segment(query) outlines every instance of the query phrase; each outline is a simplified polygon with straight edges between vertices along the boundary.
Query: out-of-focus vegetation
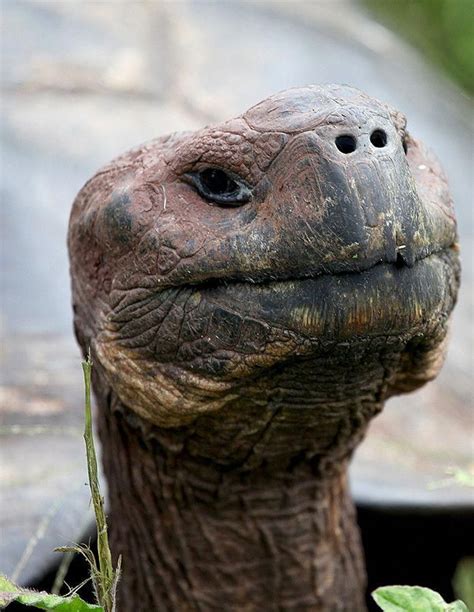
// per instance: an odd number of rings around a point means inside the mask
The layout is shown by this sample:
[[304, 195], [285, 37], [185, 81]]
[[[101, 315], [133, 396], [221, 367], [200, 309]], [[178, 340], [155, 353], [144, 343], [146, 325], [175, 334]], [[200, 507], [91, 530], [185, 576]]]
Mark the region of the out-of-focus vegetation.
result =
[[377, 19], [393, 29], [422, 51], [470, 94], [474, 96], [474, 0], [362, 0]]
[[474, 557], [464, 557], [458, 564], [453, 580], [453, 587], [456, 596], [466, 602], [467, 605], [470, 610], [474, 610]]
[[[97, 459], [93, 435], [91, 397], [91, 382], [92, 362], [89, 354], [86, 360], [82, 362], [85, 388], [85, 429], [84, 436], [91, 498], [94, 509], [97, 529], [97, 544], [98, 560], [88, 545], [77, 545], [55, 548], [57, 552], [74, 553], [79, 553], [84, 556], [89, 566], [90, 574], [98, 604], [90, 604], [83, 600], [76, 592], [84, 583], [73, 589], [65, 596], [44, 592], [36, 592], [16, 585], [0, 573], [0, 609], [7, 607], [10, 603], [17, 602], [25, 606], [37, 608], [43, 610], [59, 612], [116, 612], [116, 588], [120, 576], [121, 556], [118, 560], [117, 569], [114, 569], [108, 539], [108, 530], [104, 506], [104, 499], [101, 493], [98, 475]], [[61, 572], [61, 566], [58, 571], [58, 577]]]

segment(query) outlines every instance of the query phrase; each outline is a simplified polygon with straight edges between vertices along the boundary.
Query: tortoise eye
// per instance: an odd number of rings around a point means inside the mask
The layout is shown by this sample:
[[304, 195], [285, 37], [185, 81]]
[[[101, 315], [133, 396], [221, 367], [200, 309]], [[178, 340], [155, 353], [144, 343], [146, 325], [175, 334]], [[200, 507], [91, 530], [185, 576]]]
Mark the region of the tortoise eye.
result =
[[201, 172], [200, 176], [202, 184], [209, 192], [218, 195], [235, 193], [234, 192], [239, 189], [237, 184], [227, 173], [222, 170], [209, 168]]
[[186, 175], [201, 196], [210, 202], [226, 206], [239, 206], [249, 201], [252, 195], [251, 190], [247, 184], [239, 177], [219, 168], [206, 168], [206, 169]]

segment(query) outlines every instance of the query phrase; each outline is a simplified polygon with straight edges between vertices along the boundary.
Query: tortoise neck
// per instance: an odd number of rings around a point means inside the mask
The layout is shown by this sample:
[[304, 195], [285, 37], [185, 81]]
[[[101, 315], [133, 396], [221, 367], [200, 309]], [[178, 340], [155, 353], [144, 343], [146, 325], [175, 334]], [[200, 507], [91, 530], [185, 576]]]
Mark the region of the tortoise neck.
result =
[[101, 405], [100, 429], [104, 450], [104, 466], [109, 485], [111, 512], [111, 537], [114, 554], [123, 554], [124, 570], [120, 588], [122, 610], [284, 610], [363, 611], [365, 579], [362, 554], [353, 506], [348, 491], [345, 459], [330, 469], [321, 469], [321, 461], [300, 456], [282, 464], [263, 461], [252, 469], [220, 465], [208, 459], [193, 457], [176, 431], [151, 428], [131, 415], [116, 398], [109, 396], [108, 406]]

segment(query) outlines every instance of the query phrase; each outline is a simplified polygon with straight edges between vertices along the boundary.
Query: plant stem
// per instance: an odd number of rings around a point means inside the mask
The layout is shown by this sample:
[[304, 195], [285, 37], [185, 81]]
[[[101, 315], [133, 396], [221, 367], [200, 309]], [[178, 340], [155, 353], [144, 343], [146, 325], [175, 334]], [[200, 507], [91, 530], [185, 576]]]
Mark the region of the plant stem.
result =
[[85, 426], [84, 437], [86, 448], [88, 475], [97, 528], [98, 568], [99, 570], [96, 577], [96, 584], [98, 603], [108, 612], [112, 611], [114, 607], [113, 597], [115, 577], [115, 573], [112, 563], [112, 558], [108, 540], [106, 517], [104, 507], [104, 498], [101, 496], [98, 475], [97, 460], [93, 436], [91, 400], [91, 379], [92, 363], [89, 352], [88, 358], [82, 364], [85, 387]]

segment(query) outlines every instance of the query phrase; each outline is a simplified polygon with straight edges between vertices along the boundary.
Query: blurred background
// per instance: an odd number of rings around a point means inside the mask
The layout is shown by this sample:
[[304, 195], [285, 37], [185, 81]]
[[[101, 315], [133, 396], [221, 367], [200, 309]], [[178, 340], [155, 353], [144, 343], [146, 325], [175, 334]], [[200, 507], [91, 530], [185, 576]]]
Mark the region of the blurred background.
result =
[[[130, 147], [164, 133], [195, 128], [233, 116], [276, 91], [303, 84], [337, 82], [353, 84], [405, 112], [410, 132], [430, 145], [445, 166], [457, 208], [463, 264], [463, 285], [453, 322], [451, 343], [445, 368], [437, 380], [415, 394], [390, 400], [357, 453], [350, 473], [367, 557], [370, 588], [389, 583], [421, 584], [439, 590], [448, 601], [453, 598], [452, 579], [459, 560], [474, 555], [474, 477], [472, 384], [473, 226], [473, 181], [474, 3], [470, 0], [325, 0], [311, 2], [287, 1], [83, 1], [4, 0], [0, 1], [1, 41], [1, 299], [0, 472], [0, 570], [19, 582], [51, 588], [59, 558], [51, 549], [86, 537], [91, 523], [82, 438], [82, 374], [72, 331], [67, 254], [65, 240], [70, 206], [79, 188], [103, 164]], [[76, 563], [68, 583], [79, 583], [81, 569]]]

